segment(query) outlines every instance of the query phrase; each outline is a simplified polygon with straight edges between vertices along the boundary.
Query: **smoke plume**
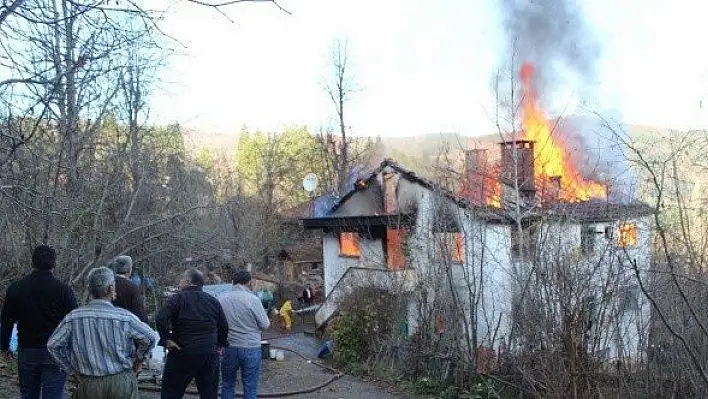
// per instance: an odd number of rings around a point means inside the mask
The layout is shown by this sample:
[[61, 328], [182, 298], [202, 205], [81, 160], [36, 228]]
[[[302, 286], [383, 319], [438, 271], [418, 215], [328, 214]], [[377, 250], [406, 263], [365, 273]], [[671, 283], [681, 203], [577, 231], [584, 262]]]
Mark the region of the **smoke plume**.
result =
[[512, 48], [515, 70], [524, 62], [531, 62], [536, 70], [535, 85], [541, 97], [556, 85], [562, 83], [563, 76], [570, 72], [583, 87], [575, 90], [594, 86], [596, 79], [595, 67], [601, 52], [601, 46], [586, 23], [581, 7], [575, 0], [500, 0], [504, 28]]

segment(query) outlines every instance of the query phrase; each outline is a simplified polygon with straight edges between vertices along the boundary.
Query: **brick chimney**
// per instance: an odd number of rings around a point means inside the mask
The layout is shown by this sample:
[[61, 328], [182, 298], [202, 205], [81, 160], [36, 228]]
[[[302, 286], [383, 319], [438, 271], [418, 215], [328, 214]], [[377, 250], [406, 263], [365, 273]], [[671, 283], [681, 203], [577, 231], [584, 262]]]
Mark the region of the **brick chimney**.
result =
[[384, 212], [387, 214], [393, 214], [398, 212], [397, 190], [398, 178], [398, 174], [390, 171], [385, 171], [382, 175], [383, 179], [384, 203]]
[[[515, 140], [500, 143], [501, 149], [501, 174], [500, 178], [502, 185], [502, 207], [513, 205], [519, 198], [523, 207], [532, 207], [536, 192], [534, 177], [535, 173], [534, 164], [534, 142], [526, 140]], [[518, 186], [518, 198], [515, 191]]]
[[488, 172], [488, 153], [487, 149], [472, 149], [465, 151], [465, 188], [464, 193], [468, 200], [475, 204], [482, 205], [486, 203], [487, 197], [492, 187], [487, 187], [487, 181], [486, 177]]

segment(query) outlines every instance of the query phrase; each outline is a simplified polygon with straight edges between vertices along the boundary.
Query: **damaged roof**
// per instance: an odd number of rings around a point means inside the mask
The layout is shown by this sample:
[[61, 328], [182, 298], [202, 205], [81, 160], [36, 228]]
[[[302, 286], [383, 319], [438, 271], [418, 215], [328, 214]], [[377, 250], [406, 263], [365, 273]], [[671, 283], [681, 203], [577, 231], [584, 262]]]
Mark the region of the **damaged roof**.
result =
[[[612, 203], [601, 200], [592, 200], [583, 202], [571, 203], [566, 202], [546, 203], [536, 208], [534, 212], [529, 212], [527, 217], [560, 217], [573, 220], [584, 221], [597, 221], [595, 222], [618, 220], [625, 218], [648, 216], [653, 214], [657, 211], [643, 202], [621, 203]], [[493, 223], [509, 223], [514, 221], [510, 213], [501, 208], [487, 205], [480, 205], [474, 204], [463, 198], [454, 194], [437, 184], [400, 165], [393, 160], [387, 158], [373, 171], [369, 177], [363, 180], [365, 184], [355, 184], [355, 188], [351, 190], [338, 201], [329, 211], [329, 215], [335, 212], [358, 191], [367, 189], [375, 182], [377, 177], [384, 169], [388, 167], [398, 172], [399, 176], [417, 184], [429, 190], [440, 194], [454, 203], [461, 208], [469, 210], [477, 217]], [[331, 223], [333, 219], [346, 219], [347, 217], [328, 216], [320, 219], [327, 219]], [[315, 221], [319, 218], [304, 219], [302, 220]]]
[[305, 218], [310, 217], [311, 211], [313, 205], [313, 201], [307, 201], [302, 203], [301, 203], [292, 207], [285, 209], [279, 212], [282, 217], [287, 218], [294, 218], [296, 219], [301, 218]]
[[543, 207], [542, 214], [546, 216], [558, 216], [581, 221], [594, 221], [598, 222], [607, 221], [620, 220], [624, 218], [648, 216], [656, 213], [655, 209], [642, 202], [637, 202], [624, 204], [620, 203], [610, 203], [606, 201], [598, 200], [591, 200], [591, 201], [572, 203], [560, 203], [548, 204]]
[[330, 211], [330, 214], [335, 212], [338, 209], [358, 191], [367, 188], [385, 168], [389, 167], [398, 172], [400, 176], [412, 182], [414, 182], [430, 190], [438, 193], [451, 200], [459, 206], [465, 208], [470, 208], [472, 205], [465, 200], [455, 195], [434, 182], [419, 176], [414, 172], [400, 165], [390, 158], [383, 160], [381, 164], [373, 171], [369, 177], [364, 180], [365, 184], [363, 188], [357, 185], [339, 200]]

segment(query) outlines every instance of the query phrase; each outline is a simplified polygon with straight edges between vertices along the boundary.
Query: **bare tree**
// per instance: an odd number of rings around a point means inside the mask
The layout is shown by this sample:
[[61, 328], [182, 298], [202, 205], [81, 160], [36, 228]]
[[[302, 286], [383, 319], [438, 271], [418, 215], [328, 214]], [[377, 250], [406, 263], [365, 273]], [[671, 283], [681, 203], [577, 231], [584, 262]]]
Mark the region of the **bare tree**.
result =
[[333, 182], [335, 191], [342, 196], [351, 189], [348, 186], [352, 169], [367, 162], [366, 157], [373, 145], [370, 139], [358, 139], [350, 134], [350, 128], [347, 124], [347, 104], [352, 100], [352, 95], [358, 91], [357, 85], [354, 81], [351, 70], [351, 63], [347, 41], [338, 41], [332, 47], [330, 59], [331, 75], [325, 79], [322, 85], [332, 104], [336, 113], [336, 133], [330, 130], [322, 130], [319, 137], [326, 160], [328, 164], [329, 181]]

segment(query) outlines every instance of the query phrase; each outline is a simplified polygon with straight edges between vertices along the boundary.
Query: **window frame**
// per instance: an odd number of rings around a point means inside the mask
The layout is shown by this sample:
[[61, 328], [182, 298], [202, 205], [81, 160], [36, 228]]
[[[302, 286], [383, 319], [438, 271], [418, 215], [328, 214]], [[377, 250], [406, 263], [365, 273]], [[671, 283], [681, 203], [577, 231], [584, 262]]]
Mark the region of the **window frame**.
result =
[[594, 253], [596, 248], [597, 240], [596, 236], [598, 233], [595, 225], [589, 224], [581, 224], [581, 232], [580, 247], [582, 255], [590, 255]]
[[[359, 234], [355, 232], [341, 232], [338, 234], [339, 252], [339, 256], [349, 258], [361, 258], [361, 246], [360, 242], [361, 238]], [[353, 244], [356, 249], [356, 253], [352, 252], [347, 254], [343, 249], [343, 237], [346, 235], [351, 237]]]
[[617, 245], [622, 248], [632, 248], [638, 246], [638, 228], [635, 222], [624, 222], [620, 223], [617, 229], [618, 234], [617, 237]]
[[[516, 224], [512, 224], [510, 227], [510, 257], [512, 261], [530, 261], [535, 258], [538, 247], [538, 242], [540, 234], [540, 228], [536, 223], [528, 221], [522, 221], [521, 226], [521, 231], [522, 237], [519, 237], [519, 232]], [[522, 246], [526, 249], [525, 253], [525, 257], [522, 257]]]

